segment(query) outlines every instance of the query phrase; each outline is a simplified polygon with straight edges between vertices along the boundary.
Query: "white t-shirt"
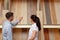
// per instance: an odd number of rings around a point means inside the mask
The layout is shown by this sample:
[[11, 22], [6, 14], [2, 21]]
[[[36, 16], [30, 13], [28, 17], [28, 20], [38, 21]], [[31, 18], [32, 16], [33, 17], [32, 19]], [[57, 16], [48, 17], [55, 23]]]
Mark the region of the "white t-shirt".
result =
[[35, 22], [31, 27], [29, 31], [28, 40], [32, 37], [33, 30], [34, 31], [36, 31], [37, 32], [36, 36], [34, 40], [38, 40], [38, 27], [37, 26]]

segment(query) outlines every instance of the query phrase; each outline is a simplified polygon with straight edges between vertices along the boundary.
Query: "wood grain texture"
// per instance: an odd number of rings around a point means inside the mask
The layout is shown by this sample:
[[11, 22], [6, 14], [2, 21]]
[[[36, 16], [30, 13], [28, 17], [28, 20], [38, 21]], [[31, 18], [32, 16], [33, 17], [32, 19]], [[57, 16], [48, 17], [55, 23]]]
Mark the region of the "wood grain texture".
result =
[[2, 24], [3, 16], [2, 12], [4, 8], [4, 0], [0, 0], [0, 24]]
[[44, 34], [45, 40], [50, 40], [49, 37], [49, 30], [48, 29], [44, 29]]
[[52, 22], [51, 18], [50, 9], [49, 3], [49, 0], [45, 1], [47, 0], [44, 0], [45, 9], [46, 15], [45, 14], [46, 18], [47, 25], [48, 25], [52, 24], [51, 20]]
[[52, 24], [57, 24], [57, 20], [56, 16], [55, 7], [54, 2], [55, 4], [54, 0], [49, 0], [50, 5], [49, 3], [50, 6], [50, 12], [51, 16]]
[[44, 34], [45, 40], [60, 40], [60, 29], [57, 28], [53, 29], [55, 28], [51, 28], [49, 29], [44, 29]]
[[55, 40], [60, 40], [60, 36], [59, 29], [53, 29], [54, 33]]
[[47, 24], [46, 19], [46, 15], [45, 17], [46, 14], [45, 9], [44, 0], [40, 1], [42, 2], [42, 6], [43, 16], [43, 24]]
[[48, 29], [49, 31], [49, 39], [51, 40], [55, 40], [54, 32], [53, 29]]
[[[60, 21], [59, 21], [60, 20], [59, 18], [60, 16], [59, 16], [60, 14], [59, 14], [60, 12], [59, 9], [60, 9], [60, 1], [59, 0], [45, 0], [45, 1], [43, 0], [43, 2], [44, 4], [41, 4], [46, 6], [42, 6], [45, 7], [45, 8], [43, 8], [43, 10], [42, 11], [45, 13], [44, 15], [44, 18], [43, 19], [44, 19], [44, 24], [47, 24], [48, 25], [48, 23], [50, 23], [50, 21], [49, 20], [51, 19], [51, 24], [50, 25], [52, 25], [53, 24], [54, 25], [54, 24], [60, 24]], [[49, 5], [49, 10], [48, 10], [48, 6], [47, 5]], [[51, 13], [46, 15], [46, 13]], [[46, 5], [45, 5], [46, 2]], [[50, 17], [49, 17], [50, 14]], [[48, 1], [50, 1], [48, 2]], [[46, 10], [44, 11], [44, 10]], [[46, 11], [46, 13], [45, 12]], [[47, 8], [46, 8], [47, 7]], [[48, 11], [47, 10], [48, 10]], [[50, 11], [50, 12], [49, 12]], [[47, 15], [48, 15], [48, 16]], [[49, 17], [49, 18], [48, 18]], [[47, 20], [46, 20], [47, 19]]]
[[32, 15], [36, 15], [37, 13], [37, 0], [27, 0], [27, 20], [30, 20], [26, 23], [31, 24], [30, 21], [31, 14]]
[[37, 16], [39, 17], [41, 25], [41, 31], [39, 31], [40, 35], [39, 33], [39, 40], [44, 40], [44, 36], [43, 27], [43, 16], [42, 11], [37, 11]]
[[[22, 0], [11, 0], [11, 10], [14, 14], [14, 18], [21, 17], [22, 13], [23, 15], [22, 10], [23, 12], [22, 7], [23, 9], [22, 4]], [[24, 22], [23, 21], [23, 23], [24, 23]]]
[[0, 29], [0, 40], [2, 40], [2, 29]]
[[28, 30], [30, 29], [26, 29], [22, 28], [24, 29], [13, 29], [13, 40], [27, 40], [28, 38]]
[[59, 19], [60, 15], [60, 0], [54, 0], [55, 4], [54, 2], [55, 8], [56, 16], [57, 20], [57, 24], [60, 24], [60, 17]]
[[24, 17], [21, 23], [18, 24], [30, 24], [30, 17], [32, 14], [36, 14], [37, 8], [37, 0], [11, 0], [11, 11], [14, 12], [14, 17], [17, 18], [15, 17], [19, 17], [23, 16]]
[[22, 40], [22, 29], [13, 29], [13, 40]]

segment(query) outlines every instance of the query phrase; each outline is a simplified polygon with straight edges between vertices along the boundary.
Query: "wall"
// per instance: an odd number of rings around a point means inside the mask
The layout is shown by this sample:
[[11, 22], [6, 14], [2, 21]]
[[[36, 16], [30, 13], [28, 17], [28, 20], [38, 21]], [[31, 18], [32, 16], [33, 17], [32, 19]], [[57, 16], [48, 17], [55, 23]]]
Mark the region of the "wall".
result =
[[59, 20], [60, 14], [60, 10], [59, 12], [60, 8], [60, 0], [43, 0], [41, 1], [42, 3], [42, 10], [44, 13], [44, 19], [43, 17], [44, 21], [44, 24], [49, 24], [47, 25], [55, 24], [53, 25], [57, 24], [60, 24], [60, 18]]

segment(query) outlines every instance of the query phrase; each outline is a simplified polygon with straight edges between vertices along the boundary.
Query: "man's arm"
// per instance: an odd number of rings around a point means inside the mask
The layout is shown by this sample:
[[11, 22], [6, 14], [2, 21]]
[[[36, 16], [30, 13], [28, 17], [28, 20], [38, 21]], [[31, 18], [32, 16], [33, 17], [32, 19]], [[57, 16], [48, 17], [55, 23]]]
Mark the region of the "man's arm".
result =
[[23, 18], [24, 17], [19, 17], [19, 19], [13, 22], [10, 23], [14, 26], [16, 26]]

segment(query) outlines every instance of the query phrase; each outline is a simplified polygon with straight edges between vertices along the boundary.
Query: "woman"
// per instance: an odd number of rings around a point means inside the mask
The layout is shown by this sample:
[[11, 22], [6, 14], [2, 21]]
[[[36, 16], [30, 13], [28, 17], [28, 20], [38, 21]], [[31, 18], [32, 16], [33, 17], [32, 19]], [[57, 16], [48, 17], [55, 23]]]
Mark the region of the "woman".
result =
[[32, 15], [31, 18], [32, 25], [29, 31], [29, 33], [28, 40], [38, 40], [38, 31], [42, 30], [41, 29], [41, 26], [39, 18], [35, 15]]

